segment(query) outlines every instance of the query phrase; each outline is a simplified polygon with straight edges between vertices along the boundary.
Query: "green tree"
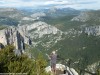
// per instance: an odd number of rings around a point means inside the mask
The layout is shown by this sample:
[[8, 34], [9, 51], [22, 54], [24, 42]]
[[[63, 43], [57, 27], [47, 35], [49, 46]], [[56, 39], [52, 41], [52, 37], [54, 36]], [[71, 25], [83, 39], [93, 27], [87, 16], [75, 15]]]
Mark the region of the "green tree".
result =
[[37, 58], [33, 59], [30, 59], [27, 55], [23, 54], [21, 56], [17, 56], [15, 55], [13, 49], [14, 51], [14, 46], [10, 45], [12, 46], [6, 46], [4, 49], [0, 50], [0, 73], [27, 73], [29, 75], [47, 75], [46, 71], [45, 73], [46, 61], [40, 53]]
[[41, 53], [39, 53], [37, 58], [35, 60], [35, 70], [34, 75], [47, 75], [47, 73], [46, 73], [44, 68], [46, 67], [47, 63], [45, 59], [43, 59], [43, 57]]

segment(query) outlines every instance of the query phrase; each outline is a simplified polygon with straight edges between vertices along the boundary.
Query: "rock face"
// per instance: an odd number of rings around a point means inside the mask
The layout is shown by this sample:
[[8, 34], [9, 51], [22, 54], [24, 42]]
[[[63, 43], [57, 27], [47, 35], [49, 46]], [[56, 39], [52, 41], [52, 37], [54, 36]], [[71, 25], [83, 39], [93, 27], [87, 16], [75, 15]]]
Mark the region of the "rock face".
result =
[[78, 16], [74, 17], [71, 21], [75, 21], [84, 22], [88, 22], [88, 21], [92, 22], [93, 21], [95, 23], [100, 21], [100, 13], [99, 15], [100, 11], [98, 10], [95, 11], [93, 10], [89, 11], [83, 11], [85, 12], [82, 11]]
[[100, 35], [100, 26], [89, 26], [91, 27], [86, 27], [84, 32], [88, 34], [89, 35], [93, 35], [97, 36]]
[[90, 16], [86, 13], [88, 12], [81, 12], [83, 13], [79, 13], [81, 14], [77, 16], [72, 19], [71, 21], [76, 21], [87, 22], [85, 21], [89, 20]]
[[17, 48], [16, 49], [20, 50], [21, 54], [23, 49], [24, 51], [25, 49], [25, 45], [23, 36], [22, 36], [18, 30], [17, 31], [15, 27], [15, 29], [13, 28], [14, 29], [9, 29], [5, 30], [5, 34], [7, 45], [11, 44], [15, 44], [13, 45]]
[[3, 43], [1, 44], [6, 45], [7, 44], [5, 34], [5, 30], [1, 30], [0, 33], [0, 43]]
[[[98, 73], [99, 75], [99, 72], [98, 72], [100, 68], [100, 61], [99, 61], [95, 63], [93, 63], [93, 64], [88, 66], [87, 69], [89, 71], [92, 73], [95, 73], [93, 74]], [[83, 75], [91, 75], [87, 73], [86, 73]]]
[[[55, 42], [55, 43], [60, 40], [61, 40], [61, 36], [63, 33], [63, 32], [59, 30], [55, 27], [47, 24], [47, 23], [39, 21], [40, 22], [36, 22], [32, 24], [28, 25], [27, 24], [25, 25], [18, 25], [17, 27], [11, 26], [8, 28], [0, 31], [3, 33], [0, 34], [0, 38], [3, 40], [0, 40], [0, 42], [4, 44], [5, 45], [14, 44], [15, 48], [20, 50], [20, 49], [24, 50], [25, 48], [25, 43], [29, 45], [33, 45], [31, 44], [35, 41], [32, 42], [32, 39], [36, 39], [39, 38], [39, 39], [43, 38], [43, 36], [49, 35], [48, 38], [50, 37], [51, 41], [51, 42]], [[48, 44], [49, 46], [50, 41], [46, 43]], [[54, 36], [56, 37], [51, 37]], [[55, 36], [56, 35], [58, 36]]]
[[15, 47], [15, 49], [19, 50], [21, 54], [24, 52], [25, 48], [25, 43], [32, 45], [30, 44], [32, 44], [30, 39], [27, 38], [26, 40], [25, 37], [26, 39], [25, 35], [25, 31], [22, 30], [24, 29], [19, 30], [19, 28], [14, 27], [10, 27], [1, 31], [0, 32], [2, 32], [2, 34], [0, 34], [0, 40], [1, 38], [0, 43], [1, 43], [5, 45], [8, 45], [13, 44]]
[[35, 13], [31, 15], [31, 17], [36, 19], [37, 18], [46, 16], [46, 14], [42, 12], [38, 12], [40, 13]]
[[[29, 38], [34, 41], [32, 43], [33, 45], [34, 46], [38, 46], [40, 43], [43, 47], [48, 48], [52, 45], [56, 43], [63, 38], [61, 37], [63, 33], [63, 32], [55, 27], [48, 24], [44, 22], [40, 21], [37, 22], [35, 22], [29, 25], [27, 24], [23, 25], [19, 25], [18, 27], [19, 31], [21, 32], [19, 33], [23, 33], [25, 30], [26, 37], [25, 35], [25, 39], [27, 39], [27, 37], [31, 37]], [[20, 30], [24, 30], [22, 31], [20, 31]]]
[[[62, 34], [62, 32], [55, 27], [47, 24], [48, 23], [43, 22], [39, 21], [41, 22], [37, 22], [31, 25], [26, 25], [27, 30], [26, 28], [27, 31], [31, 31], [31, 34], [36, 35], [34, 34], [38, 34], [38, 36], [39, 38], [43, 36], [43, 35], [50, 34], [55, 34], [59, 33]], [[33, 35], [32, 37], [34, 37]], [[33, 30], [33, 31], [32, 32], [32, 30]]]
[[21, 11], [14, 8], [0, 8], [0, 16], [3, 17], [7, 17], [15, 19], [21, 19], [23, 16], [24, 15]]

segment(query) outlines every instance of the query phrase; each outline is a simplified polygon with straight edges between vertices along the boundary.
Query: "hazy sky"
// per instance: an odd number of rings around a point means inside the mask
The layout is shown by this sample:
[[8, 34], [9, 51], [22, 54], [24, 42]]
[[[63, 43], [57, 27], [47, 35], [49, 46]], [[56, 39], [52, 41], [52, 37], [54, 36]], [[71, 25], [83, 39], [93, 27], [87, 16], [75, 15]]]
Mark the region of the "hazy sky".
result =
[[47, 7], [47, 6], [60, 8], [64, 8], [69, 7], [79, 9], [100, 9], [100, 0], [0, 0], [0, 7], [32, 7], [37, 8], [35, 7], [43, 6]]

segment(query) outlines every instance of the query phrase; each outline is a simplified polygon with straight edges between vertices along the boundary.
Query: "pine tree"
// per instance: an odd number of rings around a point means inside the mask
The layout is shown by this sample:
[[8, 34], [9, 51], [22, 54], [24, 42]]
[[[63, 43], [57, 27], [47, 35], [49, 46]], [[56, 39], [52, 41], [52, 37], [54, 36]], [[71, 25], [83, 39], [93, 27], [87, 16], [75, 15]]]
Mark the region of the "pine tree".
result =
[[46, 61], [40, 53], [37, 58], [35, 60], [31, 59], [26, 55], [22, 54], [21, 56], [17, 56], [15, 55], [13, 49], [14, 51], [14, 46], [6, 46], [4, 49], [0, 50], [0, 73], [27, 73], [29, 75], [49, 75], [45, 72], [46, 62]]
[[35, 74], [33, 75], [47, 75], [46, 71], [45, 73], [45, 68], [47, 64], [46, 60], [44, 59], [41, 53], [40, 52], [38, 56], [35, 60]]

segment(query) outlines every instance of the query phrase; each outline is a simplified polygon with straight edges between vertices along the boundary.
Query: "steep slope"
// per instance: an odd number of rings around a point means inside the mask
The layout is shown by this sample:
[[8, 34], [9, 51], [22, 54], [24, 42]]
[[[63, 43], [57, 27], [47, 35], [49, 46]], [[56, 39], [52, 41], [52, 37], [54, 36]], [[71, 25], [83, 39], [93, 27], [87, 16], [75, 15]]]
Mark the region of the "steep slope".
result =
[[20, 10], [13, 8], [0, 8], [0, 27], [1, 25], [5, 26], [3, 25], [7, 26], [6, 25], [12, 26], [10, 25], [16, 26], [21, 23], [20, 22], [21, 20], [23, 20], [21, 21], [26, 20], [22, 18], [28, 17], [26, 18], [30, 18], [30, 16], [25, 14], [27, 12], [24, 12]]
[[86, 11], [79, 13], [81, 14], [77, 16], [72, 19], [72, 21], [79, 21], [90, 24], [99, 24], [100, 22], [100, 10], [94, 10], [96, 11], [92, 10], [90, 11]]
[[24, 13], [21, 11], [14, 8], [0, 8], [0, 17], [7, 17], [15, 19], [21, 19], [22, 18]]
[[60, 40], [62, 39], [62, 34], [64, 33], [55, 27], [50, 25], [48, 25], [48, 24], [44, 22], [39, 21], [32, 24], [28, 25], [26, 25], [28, 24], [19, 26], [19, 28], [24, 28], [22, 27], [26, 28], [26, 30], [28, 37], [30, 37], [33, 41], [34, 48], [35, 47], [38, 49], [42, 49], [40, 50], [44, 49], [48, 49], [55, 44]]
[[[39, 20], [43, 21], [49, 24], [54, 26], [63, 31], [68, 31], [66, 30], [72, 28], [72, 25], [74, 27], [80, 25], [77, 23], [81, 23], [82, 22], [71, 22], [70, 20], [74, 17], [78, 15], [79, 15], [80, 11], [79, 10], [71, 9], [73, 8], [68, 8], [60, 9], [55, 8], [51, 9], [47, 12], [46, 13], [47, 15], [42, 17], [41, 16]], [[76, 23], [76, 25], [74, 24]]]

